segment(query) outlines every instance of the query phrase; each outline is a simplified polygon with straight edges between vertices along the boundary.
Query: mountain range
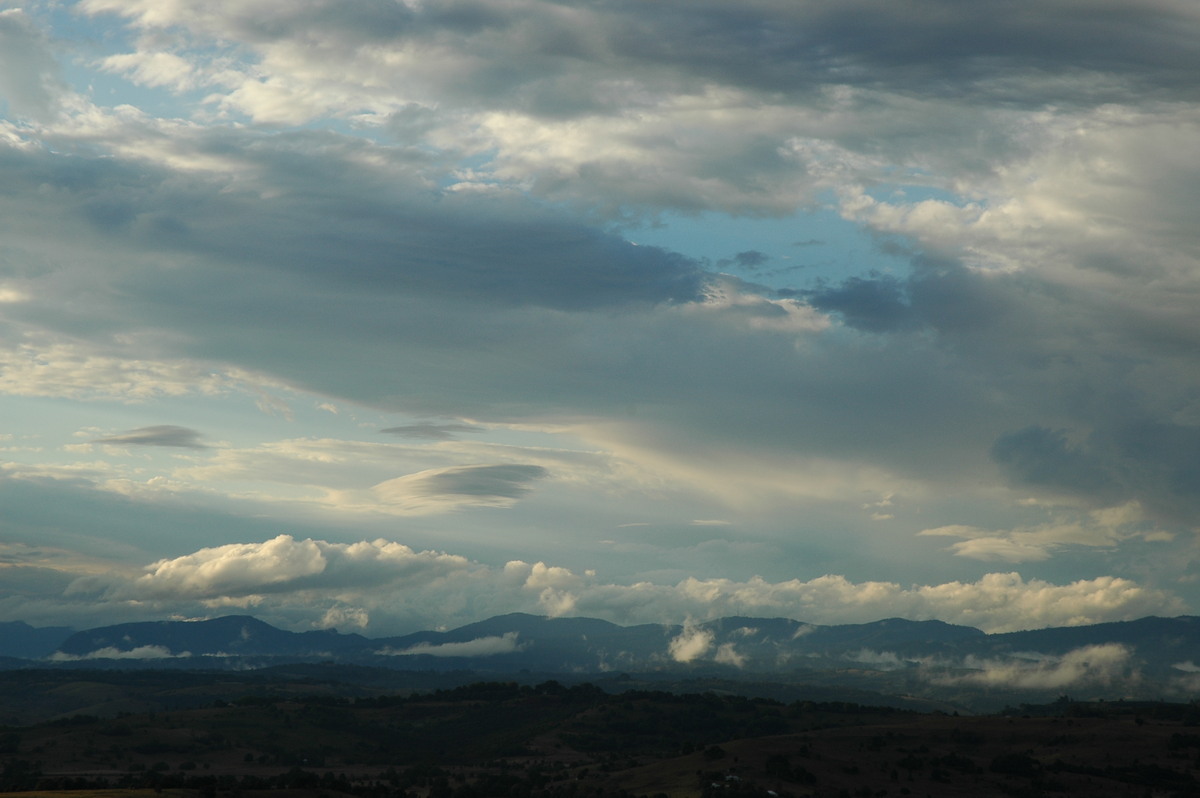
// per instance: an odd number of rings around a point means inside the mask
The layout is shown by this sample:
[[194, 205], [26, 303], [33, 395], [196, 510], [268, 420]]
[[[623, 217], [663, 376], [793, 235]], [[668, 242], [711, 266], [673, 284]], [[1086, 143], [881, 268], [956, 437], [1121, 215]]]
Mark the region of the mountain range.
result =
[[729, 617], [691, 625], [619, 625], [591, 618], [552, 618], [514, 612], [446, 631], [424, 631], [397, 637], [372, 638], [328, 630], [289, 633], [249, 616], [228, 616], [208, 620], [127, 623], [75, 632], [61, 627], [37, 629], [21, 622], [0, 623], [0, 653], [9, 667], [74, 666], [241, 668], [288, 662], [323, 661], [411, 670], [469, 670], [507, 674], [527, 670], [545, 673], [706, 672], [729, 674], [788, 674], [820, 672], [906, 673], [946, 685], [990, 687], [1008, 684], [1054, 688], [1081, 682], [1125, 683], [1139, 680], [1169, 683], [1178, 691], [1200, 683], [1200, 617], [1185, 616], [995, 634], [936, 621], [916, 621], [894, 618], [861, 624], [817, 625], [781, 618]]
[[190, 659], [202, 668], [205, 660], [264, 657], [300, 660], [330, 660], [423, 669], [481, 668], [488, 671], [533, 668], [543, 671], [602, 672], [617, 670], [649, 670], [709, 664], [765, 672], [804, 666], [806, 660], [851, 660], [857, 651], [886, 651], [918, 657], [946, 647], [962, 646], [989, 638], [977, 629], [934, 621], [883, 620], [864, 624], [820, 626], [787, 619], [730, 617], [688, 626], [647, 624], [626, 627], [592, 618], [553, 618], [513, 612], [447, 631], [423, 631], [399, 637], [370, 638], [328, 630], [289, 633], [250, 616], [227, 616], [203, 621], [166, 621], [119, 624], [77, 632], [61, 627], [37, 629], [20, 622], [0, 624], [0, 656], [64, 663], [85, 661]]

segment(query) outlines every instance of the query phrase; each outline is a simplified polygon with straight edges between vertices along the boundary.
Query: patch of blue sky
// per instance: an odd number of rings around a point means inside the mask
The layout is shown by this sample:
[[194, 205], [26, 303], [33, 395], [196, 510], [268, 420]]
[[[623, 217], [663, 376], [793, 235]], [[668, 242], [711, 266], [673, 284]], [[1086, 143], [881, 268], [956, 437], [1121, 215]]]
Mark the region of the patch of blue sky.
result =
[[92, 64], [73, 64], [64, 66], [65, 77], [69, 85], [96, 105], [105, 108], [114, 108], [120, 106], [131, 106], [150, 116], [168, 119], [187, 119], [192, 117], [208, 92], [201, 91], [178, 93], [165, 88], [139, 85], [118, 74], [95, 70]]
[[735, 217], [713, 212], [695, 215], [664, 213], [656, 226], [625, 231], [624, 236], [634, 243], [664, 248], [707, 263], [712, 269], [776, 289], [800, 289], [810, 287], [820, 281], [840, 281], [850, 276], [874, 272], [900, 274], [908, 272], [907, 258], [881, 245], [879, 240], [861, 226], [845, 219], [831, 206], [812, 211], [800, 211], [788, 217], [776, 218]]
[[74, 13], [56, 4], [47, 9], [39, 9], [31, 14], [43, 29], [53, 30], [56, 49], [72, 55], [59, 57], [60, 76], [67, 86], [102, 107], [133, 106], [150, 115], [167, 118], [188, 118], [210, 92], [203, 88], [177, 93], [166, 87], [142, 85], [117, 72], [102, 68], [101, 64], [106, 57], [136, 52], [136, 40], [124, 26]]

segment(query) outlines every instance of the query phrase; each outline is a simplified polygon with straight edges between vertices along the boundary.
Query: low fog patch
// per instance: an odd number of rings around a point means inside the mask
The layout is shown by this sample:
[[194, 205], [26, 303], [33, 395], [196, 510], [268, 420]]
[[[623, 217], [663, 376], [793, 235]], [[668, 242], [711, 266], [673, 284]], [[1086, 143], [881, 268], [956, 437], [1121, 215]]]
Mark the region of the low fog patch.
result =
[[112, 646], [101, 648], [82, 655], [75, 655], [59, 651], [51, 655], [49, 659], [56, 662], [62, 662], [101, 659], [119, 659], [142, 660], [181, 658], [189, 658], [193, 655], [187, 651], [174, 654], [166, 647], [159, 645], [145, 645], [126, 650], [122, 650]]
[[987, 687], [1049, 690], [1089, 684], [1105, 684], [1137, 678], [1137, 672], [1131, 668], [1132, 651], [1125, 645], [1111, 643], [1078, 648], [1059, 656], [1036, 654], [1005, 659], [965, 658], [961, 666], [975, 671], [964, 674], [942, 674], [930, 679], [935, 683], [946, 685], [975, 685]]
[[400, 650], [385, 648], [375, 653], [387, 656], [407, 656], [424, 655], [438, 657], [484, 657], [517, 652], [524, 649], [525, 645], [517, 642], [519, 632], [508, 632], [501, 636], [489, 636], [462, 642], [454, 642], [439, 644], [421, 643], [406, 649]]
[[875, 651], [868, 649], [862, 649], [856, 652], [848, 652], [842, 655], [844, 659], [857, 664], [868, 666], [877, 670], [882, 670], [886, 671], [903, 669], [909, 666], [911, 662], [901, 659], [895, 652], [885, 651]]

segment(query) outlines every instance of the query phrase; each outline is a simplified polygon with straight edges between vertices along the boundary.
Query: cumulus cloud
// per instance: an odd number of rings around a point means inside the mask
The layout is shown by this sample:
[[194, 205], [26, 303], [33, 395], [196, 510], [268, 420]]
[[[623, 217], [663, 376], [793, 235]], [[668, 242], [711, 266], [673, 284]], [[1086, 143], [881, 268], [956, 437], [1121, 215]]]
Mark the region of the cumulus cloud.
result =
[[[1126, 619], [1179, 611], [1183, 606], [1178, 598], [1164, 591], [1145, 588], [1130, 580], [1106, 576], [1059, 586], [1039, 580], [1025, 580], [1017, 573], [992, 573], [975, 582], [954, 582], [906, 587], [890, 582], [854, 582], [834, 574], [804, 581], [769, 582], [758, 577], [745, 581], [688, 578], [674, 585], [635, 584], [627, 586], [607, 585], [574, 577], [574, 584], [564, 577], [562, 589], [573, 594], [576, 613], [629, 619], [646, 617], [634, 609], [635, 602], [674, 612], [674, 616], [706, 619], [743, 615], [762, 617], [783, 616], [816, 623], [866, 622], [896, 615], [917, 620], [934, 618], [995, 632], [1094, 623], [1102, 619]], [[688, 636], [683, 642], [700, 645]]]
[[[894, 161], [919, 166], [934, 155], [913, 156], [915, 126], [944, 143], [964, 126], [949, 110], [1004, 105], [1030, 111], [1071, 98], [1070, 106], [1128, 102], [1147, 94], [1188, 99], [1197, 62], [1190, 41], [1199, 24], [1194, 13], [1178, 4], [1159, 3], [1150, 15], [1137, 3], [1120, 4], [1081, 21], [1072, 2], [1025, 3], [1018, 15], [925, 4], [902, 13], [880, 0], [858, 0], [835, 8], [817, 3], [760, 2], [741, 6], [735, 13], [721, 3], [666, 2], [647, 7], [622, 3], [599, 6], [549, 0], [506, 5], [465, 17], [435, 4], [388, 4], [352, 13], [326, 0], [290, 4], [162, 4], [90, 0], [79, 5], [86, 14], [121, 17], [140, 32], [188, 32], [184, 41], [218, 45], [220, 58], [193, 47], [178, 53], [195, 61], [187, 74], [156, 48], [123, 55], [110, 64], [143, 81], [178, 80], [181, 73], [207, 85], [219, 110], [274, 124], [299, 124], [321, 116], [365, 118], [400, 135], [420, 131], [436, 144], [496, 152], [492, 173], [532, 183], [540, 191], [619, 206], [630, 201], [747, 210], [781, 210], [831, 167], [819, 160], [800, 169], [780, 153], [793, 136], [841, 138], [859, 161], [890, 144]], [[869, 142], [854, 134], [851, 119], [879, 109]], [[937, 109], [913, 109], [917, 96]]]
[[1023, 659], [1018, 655], [1002, 660], [981, 660], [968, 658], [963, 667], [977, 669], [975, 673], [953, 676], [936, 676], [935, 681], [945, 684], [970, 684], [983, 686], [1025, 689], [1052, 690], [1091, 684], [1109, 685], [1116, 681], [1137, 678], [1137, 672], [1133, 669], [1132, 652], [1125, 646], [1118, 644], [1103, 644], [1074, 649], [1059, 657], [1040, 656], [1036, 659]]
[[234, 544], [200, 550], [190, 555], [157, 562], [147, 567], [147, 573], [129, 585], [117, 588], [116, 592], [130, 597], [215, 599], [225, 597], [243, 597], [256, 594], [353, 587], [362, 589], [371, 585], [418, 585], [471, 566], [464, 558], [430, 551], [420, 552], [398, 543], [382, 540], [343, 544], [309, 539], [297, 540], [288, 534], [260, 543]]
[[673, 660], [683, 663], [690, 662], [705, 656], [712, 647], [714, 640], [713, 632], [695, 627], [686, 627], [683, 631], [668, 643], [668, 653]]
[[[842, 576], [830, 575], [808, 580], [769, 582], [758, 577], [745, 581], [688, 578], [674, 584], [639, 583], [623, 585], [602, 582], [597, 578], [539, 564], [509, 563], [505, 572], [523, 587], [543, 601], [561, 601], [568, 596], [574, 614], [609, 618], [621, 622], [643, 622], [685, 617], [703, 620], [734, 616], [788, 617], [812, 623], [866, 622], [897, 615], [917, 620], [934, 618], [996, 632], [1056, 626], [1068, 626], [1178, 612], [1183, 606], [1178, 598], [1164, 591], [1145, 588], [1130, 580], [1107, 576], [1060, 585], [1037, 580], [1025, 580], [1017, 573], [992, 573], [972, 583], [953, 582], [905, 587], [895, 583], [877, 582], [854, 583]], [[699, 627], [689, 627], [676, 640], [674, 650], [699, 657], [715, 642]]]
[[396, 650], [389, 648], [381, 649], [378, 654], [390, 656], [403, 656], [424, 655], [438, 657], [480, 657], [511, 653], [521, 650], [525, 645], [518, 642], [518, 632], [510, 632], [500, 636], [491, 636], [478, 638], [468, 641], [441, 643], [421, 643], [403, 650]]

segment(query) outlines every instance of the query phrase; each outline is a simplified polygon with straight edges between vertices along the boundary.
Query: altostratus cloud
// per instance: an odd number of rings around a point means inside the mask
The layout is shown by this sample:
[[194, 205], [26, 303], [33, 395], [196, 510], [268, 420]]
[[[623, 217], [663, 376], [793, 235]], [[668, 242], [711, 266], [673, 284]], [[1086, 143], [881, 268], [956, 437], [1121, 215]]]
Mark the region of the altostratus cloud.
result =
[[[445, 552], [419, 551], [389, 540], [338, 543], [281, 535], [268, 541], [220, 546], [153, 563], [139, 580], [110, 587], [100, 599], [156, 601], [162, 606], [198, 601], [210, 604], [255, 597], [265, 618], [276, 610], [316, 618], [334, 605], [368, 620], [366, 627], [373, 632], [398, 616], [426, 627], [477, 620], [483, 615], [514, 611], [599, 617], [620, 623], [677, 622], [685, 617], [702, 620], [739, 615], [789, 617], [815, 623], [868, 622], [884, 617], [936, 618], [992, 632], [1129, 619], [1154, 614], [1178, 614], [1184, 610], [1177, 596], [1110, 575], [1063, 585], [1024, 579], [1017, 573], [992, 573], [976, 581], [905, 587], [891, 582], [854, 583], [837, 574], [772, 583], [757, 577], [744, 581], [688, 578], [674, 584], [606, 582], [593, 571], [579, 573], [563, 567], [514, 560], [499, 568]], [[672, 643], [671, 656], [686, 661], [707, 655], [714, 641], [686, 633]], [[95, 587], [95, 579], [79, 581], [76, 593]], [[734, 661], [736, 651], [723, 655]]]

